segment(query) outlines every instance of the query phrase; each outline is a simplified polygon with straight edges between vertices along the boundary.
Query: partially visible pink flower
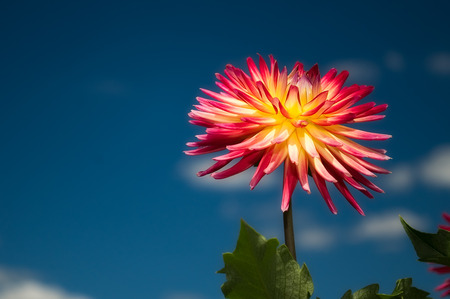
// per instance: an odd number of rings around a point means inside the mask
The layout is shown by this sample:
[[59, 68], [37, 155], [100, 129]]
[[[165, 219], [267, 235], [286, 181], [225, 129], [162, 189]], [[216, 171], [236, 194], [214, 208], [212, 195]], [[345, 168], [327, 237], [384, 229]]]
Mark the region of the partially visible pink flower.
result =
[[[437, 287], [436, 288], [437, 291], [441, 291], [445, 290], [441, 295], [441, 297], [450, 296], [450, 278], [447, 278], [442, 284]], [[430, 267], [429, 270], [436, 273], [441, 274], [446, 274], [450, 273], [450, 267], [448, 266], [439, 266], [437, 267]], [[444, 213], [443, 212], [443, 217], [450, 225], [450, 214]], [[450, 231], [450, 226], [448, 225], [439, 225], [439, 228], [449, 231]]]
[[[281, 210], [286, 211], [289, 207], [291, 196], [298, 182], [305, 191], [310, 193], [308, 174], [312, 177], [330, 210], [336, 214], [337, 210], [331, 199], [326, 182], [331, 182], [357, 211], [362, 214], [364, 213], [348, 189], [348, 184], [370, 198], [374, 197], [366, 188], [379, 192], [384, 192], [364, 176], [375, 177], [375, 173], [386, 174], [390, 172], [365, 160], [367, 158], [378, 160], [387, 160], [386, 151], [382, 149], [375, 149], [360, 145], [351, 139], [370, 140], [387, 140], [390, 135], [367, 132], [348, 127], [346, 124], [373, 121], [384, 118], [384, 115], [376, 115], [388, 108], [385, 104], [377, 106], [374, 102], [353, 106], [373, 91], [373, 86], [357, 85], [342, 87], [349, 74], [346, 70], [338, 74], [334, 68], [321, 78], [317, 64], [306, 72], [301, 63], [297, 62], [289, 75], [285, 66], [281, 71], [276, 60], [270, 55], [270, 69], [261, 56], [259, 60], [259, 69], [251, 58], [247, 59], [250, 75], [231, 65], [226, 65], [225, 76], [216, 73], [218, 87], [223, 90], [219, 93], [201, 89], [209, 98], [197, 97], [199, 104], [189, 114], [191, 123], [206, 128], [206, 134], [195, 136], [200, 140], [186, 144], [197, 149], [186, 151], [187, 155], [198, 155], [226, 150], [229, 151], [212, 159], [216, 161], [210, 168], [198, 173], [199, 177], [209, 174], [216, 179], [223, 179], [257, 166], [250, 184], [252, 190], [265, 175], [272, 173], [275, 169], [284, 163], [284, 178]], [[239, 159], [237, 163], [227, 169], [221, 170], [231, 162]]]

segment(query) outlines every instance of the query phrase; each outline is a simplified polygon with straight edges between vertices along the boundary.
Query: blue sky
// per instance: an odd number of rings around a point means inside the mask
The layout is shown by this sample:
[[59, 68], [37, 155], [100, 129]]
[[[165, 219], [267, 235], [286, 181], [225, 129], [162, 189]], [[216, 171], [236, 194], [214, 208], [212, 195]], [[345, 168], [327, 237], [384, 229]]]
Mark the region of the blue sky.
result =
[[195, 173], [209, 163], [211, 157], [185, 157], [182, 151], [201, 129], [188, 124], [188, 113], [200, 93], [199, 88], [215, 89], [213, 73], [222, 72], [227, 62], [244, 69], [247, 56], [273, 54], [280, 64], [291, 68], [297, 60], [309, 67], [318, 62], [322, 74], [332, 67], [350, 71], [349, 82], [376, 86], [368, 100], [389, 104], [386, 120], [357, 127], [394, 135], [391, 140], [371, 145], [386, 148], [392, 160], [377, 164], [394, 171], [391, 175], [379, 178], [378, 182], [387, 192], [372, 200], [356, 197], [367, 216], [362, 218], [337, 194], [334, 199], [340, 214], [332, 216], [315, 189], [310, 196], [298, 190], [294, 193], [295, 226], [299, 261], [308, 263], [316, 288], [315, 295], [324, 298], [337, 298], [350, 288], [354, 290], [379, 281], [382, 291], [391, 292], [397, 278], [412, 277], [418, 287], [431, 291], [444, 278], [427, 272], [427, 265], [419, 263], [397, 219], [398, 213], [421, 230], [435, 231], [443, 211], [450, 211], [450, 128], [448, 87], [450, 82], [449, 2], [435, 1], [426, 5], [408, 1], [323, 2], [303, 1], [230, 1], [226, 2], [206, 1], [109, 1], [47, 2], [13, 1], [2, 5], [0, 16], [1, 57], [0, 146], [0, 299], [111, 299], [128, 298], [193, 299], [222, 298], [220, 287], [225, 277], [214, 272], [222, 267], [221, 253], [234, 250], [241, 218], [267, 236], [282, 239], [281, 178], [279, 172], [269, 176], [253, 192], [248, 189], [249, 175], [245, 173], [232, 180], [215, 182], [212, 178], [196, 178]]

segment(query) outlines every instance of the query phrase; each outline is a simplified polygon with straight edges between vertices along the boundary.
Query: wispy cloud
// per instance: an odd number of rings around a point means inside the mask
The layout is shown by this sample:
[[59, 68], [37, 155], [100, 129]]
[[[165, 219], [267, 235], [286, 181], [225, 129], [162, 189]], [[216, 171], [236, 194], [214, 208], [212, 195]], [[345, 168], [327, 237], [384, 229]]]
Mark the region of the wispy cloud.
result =
[[379, 250], [386, 251], [398, 250], [401, 246], [406, 236], [399, 219], [399, 214], [409, 223], [417, 228], [422, 229], [428, 226], [429, 221], [425, 218], [409, 210], [403, 209], [392, 209], [392, 210], [377, 214], [372, 213], [365, 217], [361, 217], [358, 223], [349, 227], [345, 225], [334, 225], [333, 227], [325, 226], [314, 223], [304, 228], [300, 227], [296, 235], [296, 240], [297, 246], [303, 250], [309, 250], [314, 251], [321, 250], [325, 251], [333, 248], [339, 246], [357, 243], [372, 243], [376, 245]]
[[390, 51], [388, 52], [387, 52], [384, 58], [384, 60], [386, 67], [392, 71], [398, 72], [403, 70], [405, 66], [404, 56], [400, 53], [395, 51]]
[[332, 229], [328, 227], [313, 226], [308, 228], [302, 229], [296, 234], [296, 245], [303, 250], [325, 250], [330, 249], [336, 243], [337, 239], [337, 233], [336, 229]]
[[433, 186], [445, 188], [450, 188], [450, 145], [444, 145], [433, 150], [429, 156], [422, 162], [421, 169], [421, 177], [424, 182]]
[[404, 164], [399, 164], [391, 168], [392, 173], [387, 176], [382, 178], [382, 186], [390, 192], [394, 191], [395, 192], [402, 192], [410, 190], [412, 185], [413, 185], [417, 178], [414, 171], [412, 166], [406, 163], [402, 163]]
[[33, 278], [29, 275], [24, 273], [12, 270], [7, 270], [3, 268], [0, 268], [0, 299], [91, 299], [91, 297], [80, 295], [71, 294], [59, 287], [45, 284]]
[[331, 64], [331, 67], [335, 68], [339, 71], [345, 70], [349, 71], [350, 75], [348, 81], [354, 83], [364, 84], [368, 85], [373, 84], [377, 81], [380, 75], [380, 70], [378, 66], [374, 63], [370, 61], [366, 60], [358, 59], [348, 59], [346, 60], [342, 60], [336, 61]]
[[382, 183], [380, 185], [390, 192], [406, 192], [412, 189], [418, 183], [437, 188], [450, 189], [450, 144], [439, 146], [431, 150], [429, 154], [422, 159], [418, 161], [407, 163], [398, 164], [391, 168], [392, 174], [381, 178]]
[[441, 53], [436, 53], [432, 55], [428, 58], [427, 65], [428, 69], [433, 73], [441, 75], [450, 75], [450, 53], [448, 52], [439, 52]]
[[[226, 190], [234, 190], [239, 189], [244, 190], [249, 189], [249, 185], [255, 169], [249, 169], [241, 173], [222, 180], [217, 180], [208, 175], [203, 177], [199, 177], [195, 174], [202, 170], [208, 169], [212, 165], [215, 163], [210, 156], [201, 156], [197, 157], [186, 157], [178, 164], [178, 171], [182, 176], [186, 180], [191, 184], [202, 188]], [[262, 188], [271, 187], [275, 180], [276, 173], [264, 177], [261, 182], [256, 188], [260, 189]]]
[[373, 240], [395, 240], [406, 234], [399, 220], [399, 215], [406, 219], [408, 223], [417, 228], [424, 227], [428, 224], [427, 220], [421, 216], [408, 210], [398, 210], [396, 211], [389, 211], [379, 214], [372, 214], [368, 216], [355, 228], [353, 235], [356, 241]]
[[412, 211], [399, 209], [395, 211], [391, 210], [380, 214], [372, 214], [366, 217], [354, 230], [349, 241], [358, 243], [367, 242], [373, 243], [379, 250], [387, 252], [400, 251], [406, 239], [406, 235], [399, 219], [399, 214], [412, 226], [419, 229], [423, 229], [428, 226], [428, 220]]

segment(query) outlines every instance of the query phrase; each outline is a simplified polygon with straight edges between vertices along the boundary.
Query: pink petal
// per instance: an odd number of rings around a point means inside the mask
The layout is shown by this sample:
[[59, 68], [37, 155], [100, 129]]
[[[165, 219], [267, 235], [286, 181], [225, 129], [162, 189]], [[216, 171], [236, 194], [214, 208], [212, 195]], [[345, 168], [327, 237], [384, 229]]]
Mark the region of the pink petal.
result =
[[248, 134], [253, 132], [256, 130], [260, 131], [260, 126], [256, 124], [250, 123], [241, 122], [238, 122], [234, 123], [220, 123], [216, 124], [216, 127], [212, 127], [205, 130], [209, 133], [212, 133], [213, 130], [218, 129], [239, 130], [245, 131]]
[[225, 160], [230, 161], [236, 158], [239, 158], [249, 153], [249, 151], [247, 150], [240, 150], [236, 151], [232, 151], [226, 154], [212, 158], [216, 161], [221, 161]]
[[274, 144], [274, 137], [278, 134], [279, 130], [279, 129], [275, 127], [276, 128], [272, 128], [262, 140], [256, 142], [251, 144], [248, 148], [251, 150], [261, 150], [266, 148]]
[[366, 157], [377, 160], [389, 160], [390, 158], [391, 157], [387, 156], [380, 152], [376, 150], [363, 146], [344, 137], [339, 139], [344, 145], [340, 148], [343, 150], [348, 150], [353, 151], [354, 154], [352, 155], [359, 157]]
[[236, 114], [241, 115], [239, 116], [246, 115], [252, 115], [256, 113], [257, 111], [253, 109], [246, 108], [228, 104], [226, 103], [218, 102], [202, 98], [203, 97], [197, 97], [197, 99], [201, 104], [206, 105], [207, 105], [220, 109], [229, 113]]
[[297, 165], [298, 165], [299, 161], [299, 152], [301, 148], [301, 146], [297, 138], [296, 134], [292, 134], [288, 140], [287, 147], [288, 145], [288, 151], [289, 157], [291, 162]]
[[[439, 291], [443, 290], [447, 288], [450, 288], [450, 278], [446, 279], [444, 283], [443, 283], [437, 287], [436, 288], [437, 291]], [[441, 296], [443, 296], [442, 294]]]
[[362, 122], [367, 122], [380, 120], [384, 118], [386, 116], [384, 115], [370, 115], [372, 116], [359, 117], [355, 118], [354, 121], [355, 123]]
[[350, 155], [346, 155], [346, 154], [338, 150], [331, 149], [331, 150], [340, 161], [345, 165], [359, 172], [369, 176], [376, 177], [376, 175], [371, 172], [364, 167], [356, 161], [354, 160], [358, 159]]
[[376, 192], [380, 193], [384, 193], [384, 191], [373, 183], [371, 182], [360, 174], [361, 173], [351, 170], [350, 171], [351, 173], [353, 178], [360, 183], [362, 183], [362, 184]]
[[279, 100], [278, 98], [274, 97], [275, 98], [271, 98], [271, 103], [272, 101], [273, 106], [277, 108], [277, 110], [281, 112], [283, 116], [289, 119], [293, 118], [290, 115], [290, 114]]
[[236, 68], [229, 64], [228, 64], [225, 69], [224, 72], [232, 83], [236, 86], [240, 87], [242, 89], [247, 89], [247, 87], [244, 82], [242, 75], [239, 72], [240, 70]]
[[346, 137], [363, 140], [386, 140], [392, 137], [391, 135], [375, 133], [359, 130], [343, 126], [337, 125], [335, 126], [329, 126], [325, 129], [333, 133], [341, 135]]
[[294, 132], [295, 128], [290, 122], [286, 121], [281, 125], [281, 127], [277, 132], [277, 137], [275, 137], [272, 141], [273, 144], [277, 143], [281, 143], [287, 140], [291, 135]]
[[190, 155], [198, 155], [211, 153], [223, 150], [227, 147], [223, 146], [205, 146], [196, 149], [184, 151], [185, 154]]
[[265, 61], [261, 55], [259, 55], [259, 63], [262, 80], [268, 87], [270, 80], [270, 73], [267, 65]]
[[300, 98], [300, 102], [302, 107], [312, 100], [312, 85], [310, 81], [306, 76], [302, 76], [298, 82], [297, 85], [299, 90]]
[[346, 110], [346, 112], [350, 113], [354, 113], [354, 114], [358, 115], [365, 112], [370, 110], [371, 109], [375, 106], [375, 102], [369, 102], [367, 103], [352, 107]]
[[328, 171], [324, 166], [320, 158], [311, 158], [310, 160], [313, 167], [310, 168], [314, 168], [321, 177], [327, 181], [335, 183], [337, 181]]
[[240, 106], [248, 106], [246, 103], [239, 100], [227, 94], [213, 92], [205, 89], [200, 88], [201, 91], [207, 95], [213, 98], [222, 102], [227, 103], [231, 105]]
[[320, 76], [318, 65], [319, 64], [315, 64], [309, 71], [307, 71], [306, 75], [310, 81], [312, 86], [312, 96], [314, 97], [319, 94], [321, 88], [320, 81], [321, 81]]
[[303, 111], [305, 111], [301, 114], [304, 116], [310, 116], [314, 114], [324, 105], [327, 98], [328, 91], [324, 91], [316, 96], [314, 99], [303, 106]]
[[275, 125], [279, 121], [272, 117], [242, 117], [241, 120], [245, 122], [248, 122], [261, 125]]
[[343, 71], [335, 78], [325, 87], [322, 86], [322, 90], [328, 90], [329, 92], [329, 99], [332, 99], [338, 94], [347, 78], [348, 78], [349, 73], [347, 71]]
[[343, 182], [344, 181], [340, 181], [336, 183], [335, 184], [336, 188], [338, 189], [347, 200], [358, 212], [360, 214], [364, 216], [365, 215], [363, 211], [350, 192]]
[[276, 108], [273, 104], [273, 98], [271, 94], [264, 84], [263, 82], [259, 81], [257, 83], [256, 81], [256, 86], [259, 92], [261, 101], [268, 105], [272, 105], [274, 109], [275, 113], [278, 113], [277, 106]]
[[278, 79], [277, 85], [276, 88], [276, 95], [278, 98], [282, 98], [283, 97], [287, 87], [287, 69], [288, 68], [284, 67]]
[[239, 89], [239, 90], [242, 89], [239, 85], [233, 82], [222, 75], [218, 73], [215, 74], [218, 81], [219, 80], [222, 84], [223, 87], [225, 87], [224, 91]]
[[313, 125], [306, 126], [306, 130], [316, 139], [326, 144], [334, 147], [338, 147], [342, 146], [342, 143], [335, 139], [333, 135], [322, 129], [320, 129]]
[[[353, 105], [361, 99], [359, 96], [352, 96], [354, 97], [349, 97], [341, 101], [337, 102], [334, 102], [333, 100], [333, 105], [332, 105], [327, 109], [324, 112], [324, 114], [331, 114], [329, 115], [340, 113], [344, 111], [349, 107]], [[347, 113], [352, 111], [346, 111]]]
[[278, 84], [278, 79], [279, 75], [280, 75], [277, 61], [273, 58], [273, 55], [269, 55], [269, 56], [271, 63], [271, 78], [270, 82], [271, 84], [271, 88], [274, 90], [276, 90], [277, 82]]
[[298, 178], [301, 186], [309, 195], [310, 193], [310, 188], [308, 180], [308, 159], [306, 153], [303, 149], [299, 148], [299, 155], [297, 169]]
[[342, 177], [342, 173], [345, 176], [351, 177], [351, 175], [349, 172], [340, 162], [330, 151], [328, 148], [319, 146], [317, 149], [319, 152], [321, 156], [322, 160], [324, 159], [328, 162], [331, 167], [327, 167], [327, 169], [333, 169], [339, 172], [335, 174], [333, 173], [330, 174], [335, 178], [340, 177]]
[[214, 172], [211, 176], [216, 179], [223, 179], [244, 171], [251, 167], [260, 159], [263, 154], [263, 152], [253, 152], [245, 156], [234, 165], [231, 167], [223, 171], [219, 172]]
[[443, 212], [442, 216], [446, 221], [450, 223], [450, 214], [444, 213]]
[[213, 124], [209, 122], [197, 120], [189, 120], [189, 124], [190, 123], [194, 125], [200, 126], [207, 127], [207, 128], [214, 127], [214, 124]]
[[216, 123], [214, 122], [234, 122], [237, 120], [233, 117], [225, 116], [213, 113], [201, 111], [194, 110], [190, 110], [192, 111], [187, 115], [190, 117], [197, 120]]
[[299, 130], [296, 131], [298, 138], [298, 139], [303, 148], [308, 154], [310, 156], [314, 158], [319, 157], [319, 155], [315, 147], [313, 139], [312, 139], [306, 131], [297, 131]]
[[260, 100], [253, 97], [239, 90], [234, 90], [234, 91], [240, 99], [248, 104], [253, 107], [263, 112], [268, 113], [273, 113], [273, 111], [268, 105], [264, 103]]
[[346, 114], [337, 115], [330, 117], [316, 119], [312, 119], [313, 122], [318, 125], [323, 126], [327, 126], [345, 123], [347, 123], [354, 120], [355, 114], [351, 113], [344, 113]]
[[254, 82], [255, 81], [261, 81], [263, 80], [261, 75], [256, 65], [251, 57], [248, 57], [247, 59], [247, 63], [251, 76]]
[[333, 214], [337, 214], [337, 210], [333, 202], [332, 201], [325, 183], [324, 179], [316, 173], [316, 172], [312, 167], [311, 169], [311, 173], [314, 180], [318, 188], [318, 189], [325, 201], [330, 210]]
[[332, 68], [322, 77], [321, 82], [322, 88], [325, 89], [333, 80], [336, 77], [337, 71], [336, 69]]
[[375, 114], [382, 112], [386, 110], [388, 106], [387, 104], [384, 104], [376, 106], [365, 112], [357, 115], [358, 117], [362, 117]]
[[443, 274], [450, 273], [450, 267], [448, 266], [440, 266], [436, 267], [431, 267], [430, 266], [429, 271], [434, 272], [439, 274]]
[[222, 168], [228, 164], [232, 160], [225, 160], [223, 161], [219, 161], [217, 162], [207, 169], [203, 171], [198, 172], [197, 175], [198, 176], [200, 177], [211, 173], [216, 171]]
[[298, 78], [302, 77], [304, 74], [305, 73], [304, 68], [302, 63], [298, 62], [296, 62], [294, 66], [292, 71], [291, 72], [288, 76], [288, 81], [292, 81], [293, 85], [294, 84], [298, 83], [294, 80], [295, 75]]
[[355, 160], [364, 167], [373, 172], [384, 174], [389, 174], [392, 172], [383, 168], [373, 164], [361, 158], [354, 157], [354, 161]]
[[289, 162], [289, 160], [285, 160], [284, 170], [283, 185], [282, 202], [281, 206], [281, 210], [284, 212], [288, 210], [291, 198], [291, 197], [296, 186], [297, 180], [297, 176], [296, 169], [295, 165]]
[[287, 150], [286, 146], [285, 146], [281, 144], [276, 144], [273, 149], [273, 152], [270, 161], [268, 165], [264, 170], [265, 174], [269, 174], [272, 172], [281, 165], [281, 164], [286, 158], [288, 154], [288, 150]]
[[301, 111], [299, 92], [298, 87], [292, 84], [289, 88], [286, 98], [285, 104], [286, 108], [292, 111], [293, 116], [294, 116], [298, 115]]
[[[262, 141], [266, 138], [268, 134], [273, 134], [271, 135], [275, 134], [271, 132], [277, 129], [273, 129], [271, 128], [269, 129], [265, 129], [252, 136], [241, 142], [240, 143], [227, 146], [227, 149], [231, 151], [248, 149], [249, 147]], [[265, 140], [267, 141], [265, 142], [269, 141], [269, 145], [270, 144], [270, 140]]]
[[266, 169], [270, 162], [273, 152], [273, 146], [272, 148], [268, 148], [265, 152], [259, 163], [255, 172], [250, 182], [250, 186], [251, 190], [253, 190], [259, 182], [266, 174], [264, 171]]

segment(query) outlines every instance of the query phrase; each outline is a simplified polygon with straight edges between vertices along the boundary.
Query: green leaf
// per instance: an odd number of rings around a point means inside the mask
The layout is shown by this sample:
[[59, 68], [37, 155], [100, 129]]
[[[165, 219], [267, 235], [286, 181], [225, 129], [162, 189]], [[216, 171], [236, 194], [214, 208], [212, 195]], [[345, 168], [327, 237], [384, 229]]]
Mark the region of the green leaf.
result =
[[271, 239], [267, 240], [246, 223], [245, 221], [241, 220], [241, 228], [237, 244], [233, 253], [225, 253], [223, 256], [225, 267], [217, 272], [226, 274], [226, 281], [222, 286], [222, 291], [226, 298], [237, 299], [309, 299], [313, 292], [313, 283], [308, 269], [305, 264], [300, 268], [299, 264], [294, 260], [288, 249], [285, 245], [278, 246], [280, 242], [276, 239]]
[[416, 299], [431, 298], [427, 296], [430, 294], [429, 293], [425, 291], [419, 289], [412, 286], [412, 279], [410, 278], [405, 278], [403, 279], [397, 280], [395, 289], [392, 293], [392, 295], [396, 295], [396, 297], [385, 297], [388, 298], [399, 298], [412, 299]]
[[340, 299], [431, 299], [428, 297], [429, 293], [419, 289], [412, 287], [412, 278], [406, 278], [397, 280], [395, 289], [393, 290], [392, 294], [379, 294], [379, 284], [373, 284], [365, 287], [359, 290], [352, 294], [351, 290], [348, 290]]
[[349, 290], [340, 298], [343, 299], [378, 299], [377, 293], [379, 289], [379, 288], [378, 284], [373, 284], [365, 287], [359, 290], [352, 294], [351, 290]]
[[410, 226], [400, 217], [401, 222], [415, 249], [416, 253], [419, 258], [419, 261], [426, 262], [430, 262], [448, 266], [450, 266], [450, 232], [442, 229], [439, 229], [437, 233], [435, 234], [426, 233], [416, 230]]

